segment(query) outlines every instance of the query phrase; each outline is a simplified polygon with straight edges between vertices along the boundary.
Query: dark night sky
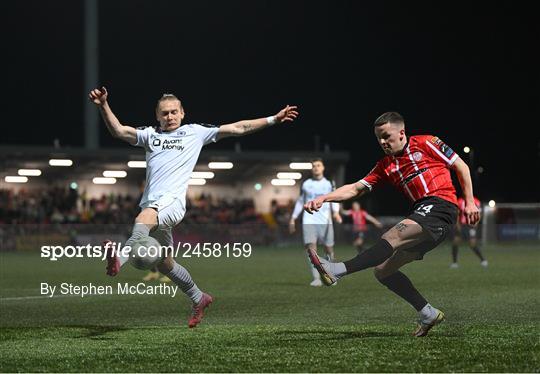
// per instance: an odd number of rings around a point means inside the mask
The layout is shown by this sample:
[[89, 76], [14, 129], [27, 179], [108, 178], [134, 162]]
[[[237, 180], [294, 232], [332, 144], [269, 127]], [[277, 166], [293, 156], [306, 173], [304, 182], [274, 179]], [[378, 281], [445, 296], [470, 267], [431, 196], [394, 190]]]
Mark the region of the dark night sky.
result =
[[[347, 182], [363, 177], [382, 154], [373, 136], [372, 122], [382, 111], [395, 110], [404, 114], [409, 134], [431, 133], [437, 135], [461, 154], [464, 144], [476, 148], [475, 162], [485, 168], [476, 190], [482, 199], [513, 201], [539, 201], [539, 65], [534, 55], [540, 40], [533, 11], [514, 2], [487, 8], [472, 4], [404, 3], [345, 1], [136, 1], [100, 1], [100, 81], [109, 88], [111, 106], [123, 123], [138, 125], [153, 124], [154, 103], [163, 92], [173, 92], [183, 99], [188, 121], [218, 124], [273, 114], [286, 103], [300, 105], [301, 117], [297, 124], [211, 145], [215, 149], [231, 149], [238, 140], [244, 150], [312, 150], [315, 134], [333, 150], [348, 150], [353, 157], [347, 166]], [[83, 26], [82, 1], [6, 2], [3, 13], [4, 79], [8, 81], [4, 96], [3, 128], [1, 144], [51, 144], [56, 137], [64, 145], [83, 146], [83, 105], [88, 105], [83, 87]], [[102, 124], [101, 144], [106, 147], [125, 146], [107, 134]], [[526, 175], [527, 182], [516, 183]]]

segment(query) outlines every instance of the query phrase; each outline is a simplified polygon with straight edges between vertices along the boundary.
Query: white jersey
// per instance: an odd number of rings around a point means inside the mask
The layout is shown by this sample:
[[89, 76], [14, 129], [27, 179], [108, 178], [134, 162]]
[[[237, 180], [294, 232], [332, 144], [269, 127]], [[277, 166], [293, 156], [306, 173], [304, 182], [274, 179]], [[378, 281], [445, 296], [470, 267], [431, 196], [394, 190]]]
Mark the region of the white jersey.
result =
[[162, 198], [180, 198], [185, 207], [185, 201], [188, 183], [203, 146], [211, 142], [215, 142], [220, 127], [212, 127], [208, 125], [186, 124], [171, 132], [158, 132], [152, 127], [137, 130], [137, 141], [136, 146], [144, 147], [146, 151], [146, 185], [140, 204], [141, 209]]
[[[296, 219], [303, 210], [303, 205], [309, 201], [313, 200], [319, 196], [329, 193], [335, 189], [333, 183], [324, 177], [318, 180], [311, 178], [304, 181], [301, 187], [301, 193], [296, 203], [292, 218]], [[339, 203], [324, 203], [317, 213], [310, 214], [304, 211], [303, 214], [303, 224], [332, 224], [332, 212], [339, 212]]]

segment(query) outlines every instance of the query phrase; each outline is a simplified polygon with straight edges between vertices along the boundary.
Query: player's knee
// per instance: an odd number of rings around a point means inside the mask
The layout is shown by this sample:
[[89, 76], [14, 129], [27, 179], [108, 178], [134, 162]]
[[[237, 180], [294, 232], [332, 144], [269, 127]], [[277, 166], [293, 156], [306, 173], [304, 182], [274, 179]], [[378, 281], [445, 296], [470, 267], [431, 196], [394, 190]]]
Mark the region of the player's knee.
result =
[[396, 248], [398, 245], [400, 241], [398, 234], [393, 230], [389, 230], [381, 236], [381, 239], [383, 239], [387, 241], [393, 248]]
[[135, 220], [136, 223], [143, 223], [147, 225], [157, 225], [157, 213], [155, 210], [151, 209], [143, 209], [137, 216]]

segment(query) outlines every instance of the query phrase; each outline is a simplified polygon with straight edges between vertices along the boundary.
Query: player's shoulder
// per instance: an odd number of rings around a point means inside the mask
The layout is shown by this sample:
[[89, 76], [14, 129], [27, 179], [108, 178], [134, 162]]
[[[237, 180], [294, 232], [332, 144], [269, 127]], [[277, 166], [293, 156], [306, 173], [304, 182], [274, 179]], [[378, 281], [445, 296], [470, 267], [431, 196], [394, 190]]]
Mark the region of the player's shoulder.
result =
[[304, 179], [301, 183], [301, 186], [305, 186], [310, 184], [312, 180], [312, 178], [308, 178]]
[[421, 144], [425, 144], [426, 142], [430, 142], [436, 145], [439, 140], [440, 140], [437, 136], [428, 134], [424, 134], [422, 135], [414, 135], [409, 137], [409, 143], [414, 144], [412, 143]]
[[183, 127], [187, 127], [192, 128], [198, 130], [204, 128], [213, 128], [218, 127], [212, 124], [204, 123], [191, 123], [181, 126]]
[[145, 131], [156, 132], [156, 128], [153, 126], [138, 126], [140, 127], [136, 127], [136, 131], [137, 130]]
[[152, 136], [160, 132], [157, 127], [151, 126], [138, 126], [140, 127], [136, 127], [136, 131], [139, 132], [145, 136]]

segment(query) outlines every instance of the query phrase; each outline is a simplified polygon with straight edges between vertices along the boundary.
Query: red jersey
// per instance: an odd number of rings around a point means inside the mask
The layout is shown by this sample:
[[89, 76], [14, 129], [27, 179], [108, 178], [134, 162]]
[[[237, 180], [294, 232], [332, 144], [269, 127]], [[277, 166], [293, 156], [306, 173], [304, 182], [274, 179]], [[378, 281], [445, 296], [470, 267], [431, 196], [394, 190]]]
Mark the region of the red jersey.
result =
[[436, 196], [457, 205], [457, 201], [455, 189], [452, 183], [449, 167], [454, 163], [458, 156], [455, 152], [437, 137], [430, 135], [410, 136], [402, 152], [393, 156], [388, 155], [381, 159], [367, 176], [359, 181], [371, 190], [380, 182], [387, 181], [399, 189], [413, 202], [428, 196]]
[[[458, 200], [458, 204], [459, 213], [458, 222], [462, 224], [467, 224], [467, 220], [465, 215], [464, 213], [465, 205], [465, 201], [461, 196]], [[481, 204], [480, 200], [475, 197], [474, 198], [474, 203], [478, 209], [481, 209]]]
[[365, 210], [361, 209], [357, 211], [351, 209], [349, 213], [352, 219], [355, 231], [367, 231], [366, 220], [366, 216], [367, 212]]

